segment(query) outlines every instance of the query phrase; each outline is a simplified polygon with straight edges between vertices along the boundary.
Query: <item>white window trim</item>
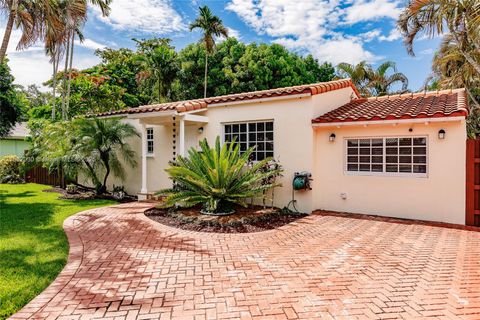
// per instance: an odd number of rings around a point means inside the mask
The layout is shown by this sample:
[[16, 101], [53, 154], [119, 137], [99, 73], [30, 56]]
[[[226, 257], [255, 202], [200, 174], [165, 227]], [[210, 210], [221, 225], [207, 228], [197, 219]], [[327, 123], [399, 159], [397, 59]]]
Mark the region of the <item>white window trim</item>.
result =
[[[429, 152], [429, 134], [424, 134], [422, 135], [393, 135], [371, 136], [360, 136], [344, 137], [343, 148], [344, 175], [357, 176], [368, 176], [391, 177], [418, 178], [428, 178], [429, 176], [430, 161]], [[383, 139], [385, 143], [386, 138], [426, 138], [426, 155], [426, 173], [417, 173], [385, 172], [386, 160], [386, 145], [387, 144], [383, 143], [383, 172], [351, 171], [347, 171], [347, 159], [348, 155], [347, 151], [348, 147], [347, 146], [348, 140], [355, 139]]]
[[[275, 160], [276, 156], [276, 149], [275, 144], [276, 138], [275, 123], [274, 119], [257, 119], [255, 120], [243, 120], [226, 122], [222, 122], [221, 125], [222, 129], [221, 136], [221, 140], [222, 146], [225, 142], [225, 127], [226, 125], [247, 123], [246, 124], [252, 123], [271, 122], [272, 122], [273, 126], [273, 157]], [[256, 160], [252, 162], [254, 163], [259, 162]], [[247, 142], [248, 144], [248, 139]]]
[[[155, 149], [155, 144], [154, 128], [152, 127], [146, 127], [146, 141], [145, 143], [147, 144], [146, 149], [147, 150], [146, 155], [148, 158], [152, 158], [154, 157]], [[151, 152], [148, 151], [148, 142], [151, 141], [153, 142], [153, 151]], [[152, 139], [148, 139], [148, 131], [151, 130], [152, 132]]]

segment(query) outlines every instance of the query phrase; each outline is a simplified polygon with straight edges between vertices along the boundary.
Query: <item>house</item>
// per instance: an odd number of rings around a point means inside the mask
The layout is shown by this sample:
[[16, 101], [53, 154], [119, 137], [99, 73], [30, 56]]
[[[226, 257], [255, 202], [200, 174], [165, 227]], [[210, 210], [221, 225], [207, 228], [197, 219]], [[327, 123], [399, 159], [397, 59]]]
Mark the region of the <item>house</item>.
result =
[[[178, 155], [184, 155], [187, 149], [197, 146], [199, 140], [205, 138], [212, 142], [218, 134], [225, 142], [236, 136], [242, 150], [255, 145], [254, 157], [258, 160], [271, 156], [280, 161], [284, 168], [283, 186], [275, 191], [276, 205], [280, 207], [286, 206], [294, 195], [299, 211], [310, 212], [319, 209], [465, 224], [466, 140], [466, 118], [469, 113], [464, 89], [399, 95], [363, 99], [349, 78], [336, 81], [170, 103], [152, 105], [103, 113], [102, 117], [122, 117], [140, 130], [141, 138], [130, 141], [138, 153], [140, 166], [129, 171], [125, 184], [128, 193], [139, 193], [139, 199], [145, 199], [153, 191], [172, 186], [164, 170], [170, 161]], [[292, 191], [294, 173], [303, 171], [312, 173], [311, 190]], [[122, 183], [113, 179], [110, 183], [118, 185]]]
[[0, 157], [8, 155], [16, 155], [20, 157], [24, 155], [25, 150], [29, 149], [30, 144], [27, 140], [29, 133], [26, 121], [18, 124], [15, 126], [7, 137], [0, 139]]

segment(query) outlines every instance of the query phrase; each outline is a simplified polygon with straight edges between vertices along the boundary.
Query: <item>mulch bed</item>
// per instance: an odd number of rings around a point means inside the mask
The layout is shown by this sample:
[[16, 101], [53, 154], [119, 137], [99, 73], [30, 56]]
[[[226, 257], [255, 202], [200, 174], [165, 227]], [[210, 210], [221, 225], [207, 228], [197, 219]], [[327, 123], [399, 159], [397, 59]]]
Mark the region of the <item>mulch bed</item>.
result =
[[305, 214], [283, 211], [277, 208], [269, 209], [271, 208], [264, 209], [260, 206], [254, 206], [246, 208], [240, 206], [235, 208], [235, 213], [227, 216], [213, 216], [201, 214], [199, 207], [184, 209], [176, 209], [178, 210], [156, 208], [150, 209], [144, 213], [148, 218], [165, 225], [191, 231], [196, 231], [218, 233], [244, 233], [259, 232], [274, 229], [290, 223], [306, 216]]
[[113, 200], [121, 203], [125, 203], [137, 201], [136, 197], [131, 196], [127, 196], [123, 199], [119, 200], [114, 198], [111, 194], [96, 195], [94, 191], [81, 191], [73, 193], [69, 193], [64, 189], [57, 187], [52, 188], [43, 190], [43, 192], [51, 192], [60, 194], [60, 199], [69, 200], [90, 200], [94, 199]]

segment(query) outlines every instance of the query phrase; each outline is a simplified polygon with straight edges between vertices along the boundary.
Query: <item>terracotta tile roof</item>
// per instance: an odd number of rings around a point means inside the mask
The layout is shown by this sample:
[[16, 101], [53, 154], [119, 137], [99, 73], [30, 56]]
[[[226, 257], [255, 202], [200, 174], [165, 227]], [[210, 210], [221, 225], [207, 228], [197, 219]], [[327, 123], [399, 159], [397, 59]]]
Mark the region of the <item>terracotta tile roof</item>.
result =
[[331, 111], [312, 120], [313, 123], [336, 123], [358, 121], [393, 120], [402, 119], [443, 117], [462, 116], [466, 117], [468, 113], [467, 99], [464, 89], [458, 89], [433, 92], [424, 92], [368, 98], [369, 99], [362, 98], [353, 100], [349, 103]]
[[153, 112], [159, 112], [173, 110], [179, 112], [191, 111], [206, 108], [210, 105], [225, 103], [258, 99], [285, 96], [300, 94], [304, 93], [314, 95], [350, 87], [351, 87], [359, 98], [360, 94], [350, 79], [341, 79], [341, 80], [305, 85], [304, 85], [250, 92], [235, 94], [192, 100], [150, 105], [120, 110], [105, 112], [96, 115], [99, 116], [105, 116], [125, 114], [131, 114]]

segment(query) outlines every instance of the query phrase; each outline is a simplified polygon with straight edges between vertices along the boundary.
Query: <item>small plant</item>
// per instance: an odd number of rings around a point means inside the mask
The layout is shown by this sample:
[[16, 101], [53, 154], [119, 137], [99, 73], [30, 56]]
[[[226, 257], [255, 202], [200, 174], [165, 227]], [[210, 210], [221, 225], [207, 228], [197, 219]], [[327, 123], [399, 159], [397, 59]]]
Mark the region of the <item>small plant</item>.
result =
[[66, 192], [69, 194], [77, 194], [78, 192], [78, 187], [76, 185], [72, 184], [68, 184], [66, 187]]
[[[270, 172], [271, 174], [262, 181], [262, 184], [277, 186], [281, 185], [277, 183], [277, 179], [282, 176], [283, 168], [279, 162], [274, 159], [269, 160], [264, 166], [259, 169], [262, 172]], [[275, 187], [272, 187], [271, 190], [271, 199], [270, 197], [271, 205], [272, 209], [274, 205]], [[263, 196], [262, 200], [264, 210], [266, 207], [267, 193], [268, 189], [263, 191]]]
[[114, 199], [119, 200], [123, 200], [127, 195], [126, 191], [125, 190], [124, 186], [114, 186], [113, 188], [112, 195]]
[[21, 160], [18, 156], [14, 155], [8, 155], [0, 158], [0, 183], [8, 183], [12, 184], [25, 183], [21, 175], [23, 164]]
[[222, 146], [218, 136], [212, 149], [206, 139], [200, 142], [200, 152], [192, 147], [188, 152], [188, 157], [179, 156], [175, 164], [165, 169], [175, 184], [174, 188], [160, 191], [158, 194], [166, 196], [164, 203], [165, 208], [177, 206], [190, 207], [200, 204], [204, 207], [201, 213], [217, 215], [227, 213], [233, 213], [235, 205], [247, 206], [247, 199], [262, 195], [264, 191], [268, 190], [278, 185], [277, 183], [265, 183], [271, 176], [279, 174], [282, 169], [261, 170], [272, 158], [268, 158], [248, 166], [248, 161], [254, 147], [241, 154], [237, 143], [233, 142]]

